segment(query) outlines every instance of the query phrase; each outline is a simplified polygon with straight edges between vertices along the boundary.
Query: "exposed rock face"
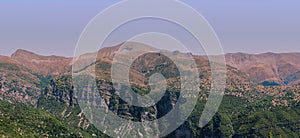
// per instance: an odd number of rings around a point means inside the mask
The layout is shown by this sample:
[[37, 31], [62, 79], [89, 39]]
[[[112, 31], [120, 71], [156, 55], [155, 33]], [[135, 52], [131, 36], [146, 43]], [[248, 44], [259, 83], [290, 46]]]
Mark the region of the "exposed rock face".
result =
[[234, 54], [226, 54], [226, 58], [227, 64], [238, 69], [239, 70], [249, 75], [250, 79], [266, 85], [290, 85], [299, 84], [300, 82], [300, 78], [299, 74], [300, 68], [300, 63], [299, 56], [300, 58], [300, 53], [288, 53], [278, 54], [274, 53], [254, 54], [236, 53]]
[[11, 56], [11, 58], [20, 64], [31, 70], [36, 73], [42, 74], [46, 76], [47, 75], [58, 75], [67, 71], [70, 70], [72, 62], [72, 58], [69, 58], [57, 56], [43, 56], [24, 50], [19, 49], [14, 53]]
[[[256, 82], [266, 85], [292, 85], [300, 83], [300, 59], [299, 61], [300, 53], [285, 53], [281, 54], [271, 53], [257, 54], [235, 53], [230, 54], [225, 54], [227, 64], [248, 75], [250, 79]], [[57, 56], [43, 56], [24, 50], [17, 50], [13, 55], [12, 53], [11, 59], [15, 62], [24, 66], [34, 72], [45, 75], [58, 75], [70, 71], [72, 63], [72, 58], [69, 58]], [[119, 45], [112, 47], [105, 47], [98, 51], [97, 56], [97, 60], [105, 60], [111, 62], [113, 57], [120, 47]], [[201, 62], [205, 62], [206, 58], [202, 56], [193, 56], [197, 60], [201, 60]], [[83, 58], [91, 56], [94, 56], [94, 54], [84, 54], [78, 58]]]
[[39, 94], [40, 88], [37, 86], [41, 86], [42, 83], [41, 80], [28, 69], [21, 65], [17, 62], [8, 57], [4, 56], [0, 56], [0, 99], [5, 100], [11, 102], [20, 102], [24, 103], [35, 104], [40, 93]]
[[[224, 101], [225, 105], [221, 110], [226, 111], [221, 114], [217, 114], [212, 121], [206, 128], [199, 128], [193, 125], [198, 122], [196, 118], [202, 109], [200, 105], [192, 115], [189, 120], [182, 125], [169, 136], [173, 137], [190, 137], [203, 135], [207, 137], [212, 137], [216, 134], [227, 137], [237, 136], [242, 135], [235, 132], [245, 127], [231, 121], [239, 122], [247, 119], [239, 117], [245, 116], [244, 112], [246, 113], [258, 110], [266, 111], [278, 107], [298, 109], [300, 98], [300, 85], [291, 86], [300, 82], [300, 61], [298, 61], [300, 54], [295, 53], [283, 54], [266, 53], [257, 55], [240, 53], [234, 54], [227, 54], [226, 58], [228, 66], [227, 73], [227, 82]], [[34, 105], [47, 111], [53, 114], [74, 127], [79, 127], [83, 130], [95, 135], [99, 136], [103, 133], [96, 133], [95, 129], [87, 119], [78, 104], [79, 95], [73, 92], [72, 78], [70, 71], [72, 63], [72, 59], [63, 57], [53, 56], [42, 56], [23, 50], [18, 50], [11, 57], [0, 56], [0, 100], [5, 100], [11, 102], [21, 102]], [[103, 100], [100, 101], [95, 98], [87, 100], [93, 106], [103, 106], [107, 111], [109, 110], [121, 117], [133, 121], [144, 122], [159, 119], [173, 109], [179, 95], [178, 72], [172, 62], [159, 53], [149, 53], [140, 57], [131, 65], [130, 78], [132, 89], [137, 93], [142, 94], [146, 94], [149, 90], [147, 79], [152, 74], [157, 72], [162, 73], [170, 85], [162, 98], [156, 105], [149, 107], [139, 107], [133, 106], [120, 99], [119, 95], [126, 94], [128, 91], [119, 91], [115, 90], [110, 79], [111, 67], [112, 59], [119, 46], [102, 48], [98, 53], [97, 61], [93, 63], [97, 68], [96, 73], [97, 85], [100, 95]], [[199, 93], [199, 102], [205, 102], [209, 95], [211, 76], [210, 64], [205, 56], [193, 56], [197, 65], [199, 73], [200, 88]], [[153, 131], [148, 125], [144, 126], [145, 133], [137, 132], [140, 137], [147, 137], [147, 133]], [[93, 71], [92, 66], [86, 66], [79, 71], [86, 72]], [[256, 81], [265, 85], [290, 85], [288, 86], [271, 86], [273, 87], [258, 85]], [[85, 54], [78, 58], [83, 58], [86, 56], [94, 56], [94, 54]], [[259, 119], [253, 117], [253, 121], [245, 122], [246, 125]], [[228, 107], [233, 107], [230, 111], [226, 112]], [[130, 130], [133, 126], [123, 127]], [[245, 108], [248, 110], [243, 111], [239, 110]], [[158, 133], [161, 130], [153, 130]], [[53, 77], [44, 78], [49, 75]], [[174, 120], [179, 118], [176, 115]], [[266, 127], [271, 127], [267, 123]]]

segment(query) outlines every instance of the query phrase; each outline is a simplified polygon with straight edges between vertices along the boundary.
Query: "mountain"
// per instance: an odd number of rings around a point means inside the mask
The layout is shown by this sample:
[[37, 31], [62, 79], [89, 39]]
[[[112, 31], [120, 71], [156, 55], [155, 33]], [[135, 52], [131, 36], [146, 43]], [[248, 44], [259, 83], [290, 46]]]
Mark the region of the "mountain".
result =
[[36, 103], [40, 93], [40, 88], [44, 85], [44, 81], [41, 76], [37, 75], [30, 70], [9, 57], [4, 56], [0, 56], [0, 99], [2, 99], [6, 100], [10, 102], [19, 102], [35, 104]]
[[43, 56], [24, 50], [20, 49], [11, 55], [11, 59], [14, 60], [20, 64], [24, 66], [32, 71], [46, 76], [47, 75], [58, 75], [61, 73], [63, 73], [71, 69], [72, 62], [72, 58], [69, 58], [57, 56]]
[[228, 65], [233, 67], [245, 73], [253, 80], [259, 83], [266, 85], [294, 85], [300, 83], [300, 53], [272, 53], [256, 54], [236, 53], [231, 54], [226, 54], [226, 61]]
[[[235, 66], [227, 66], [227, 81], [225, 95], [218, 112], [214, 117], [212, 121], [203, 128], [199, 128], [197, 124], [209, 95], [211, 72], [209, 67], [210, 65], [206, 56], [194, 56], [199, 74], [199, 80], [201, 85], [200, 96], [198, 103], [189, 119], [182, 125], [167, 137], [262, 137], [267, 137], [272, 134], [278, 137], [299, 137], [299, 103], [300, 99], [299, 90], [299, 85], [281, 86], [269, 86], [259, 85], [256, 80], [251, 79], [247, 73], [241, 71]], [[131, 64], [130, 76], [131, 86], [134, 91], [140, 94], [144, 94], [149, 92], [147, 85], [147, 78], [157, 72], [162, 73], [167, 80], [168, 85], [166, 93], [164, 97], [157, 105], [145, 108], [138, 108], [128, 104], [118, 97], [117, 91], [113, 86], [110, 78], [112, 59], [116, 50], [114, 46], [114, 49], [107, 48], [101, 52], [106, 53], [106, 56], [99, 56], [95, 62], [84, 67], [77, 72], [87, 72], [86, 75], [90, 75], [90, 72], [94, 70], [93, 65], [96, 67], [96, 80], [98, 89], [105, 102], [103, 106], [121, 117], [134, 121], [141, 121], [157, 119], [173, 109], [172, 103], [176, 103], [177, 97], [179, 95], [178, 80], [178, 73], [174, 64], [166, 57], [161, 54], [155, 53], [149, 53], [142, 55]], [[77, 105], [71, 95], [73, 96], [71, 76], [66, 74], [54, 79], [54, 83], [50, 84], [53, 95], [49, 95], [44, 98], [41, 103], [41, 107], [51, 111], [42, 102], [50, 101], [46, 99], [55, 99], [66, 105]], [[96, 100], [91, 102], [95, 106], [100, 105], [99, 101]], [[58, 112], [58, 115], [64, 111], [63, 107], [59, 112], [56, 107], [54, 112]], [[94, 98], [86, 97], [87, 99], [94, 100]], [[126, 88], [126, 86], [121, 85], [120, 88]], [[117, 133], [120, 130], [113, 130]]]
[[[30, 80], [37, 83], [38, 79], [35, 75], [33, 75], [29, 69], [23, 66], [16, 61], [8, 57], [4, 56], [0, 56], [0, 72], [1, 74], [7, 76], [8, 76], [12, 77], [8, 79], [18, 79], [23, 81]], [[27, 78], [24, 78], [25, 77]]]
[[[248, 72], [241, 70], [245, 59], [241, 58], [244, 54], [234, 56], [226, 56], [227, 61], [231, 63], [227, 67], [227, 81], [225, 95], [219, 110], [210, 123], [203, 128], [197, 127], [197, 119], [201, 115], [202, 111], [209, 94], [211, 73], [207, 57], [203, 56], [193, 56], [196, 62], [201, 86], [199, 103], [186, 123], [169, 135], [169, 137], [185, 137], [190, 135], [208, 137], [266, 137], [272, 134], [278, 137], [297, 137], [299, 128], [299, 110], [298, 110], [300, 98], [299, 92], [299, 85], [282, 86], [271, 86], [270, 84], [262, 83], [254, 78], [251, 78]], [[167, 88], [166, 98], [156, 106], [138, 110], [124, 102], [115, 94], [116, 92], [112, 85], [110, 77], [110, 70], [112, 62], [113, 54], [107, 54], [97, 59], [94, 63], [82, 68], [79, 72], [85, 72], [89, 75], [94, 68], [90, 65], [95, 65], [96, 69], [96, 75], [98, 88], [105, 99], [107, 106], [106, 108], [123, 117], [128, 119], [139, 120], [147, 120], [149, 116], [144, 116], [145, 111], [149, 115], [156, 119], [174, 108], [168, 103], [176, 103], [176, 95], [178, 95], [177, 79], [179, 75], [173, 63], [161, 54], [157, 53], [147, 53], [136, 59], [131, 65], [130, 75], [132, 89], [137, 93], [144, 94], [148, 92], [147, 83], [147, 77], [156, 72], [162, 73], [166, 79], [170, 87]], [[262, 64], [268, 64], [272, 60], [277, 60], [271, 57], [268, 60], [262, 61]], [[111, 49], [107, 48], [105, 53], [115, 53], [116, 49]], [[282, 73], [289, 71], [280, 66]], [[66, 101], [71, 101], [67, 96]], [[71, 94], [67, 91], [65, 91], [67, 95]], [[61, 80], [66, 78], [62, 75]], [[258, 85], [260, 83], [265, 85]], [[125, 55], [123, 58], [127, 58]]]
[[[199, 74], [200, 88], [199, 92], [200, 96], [196, 106], [186, 122], [166, 137], [269, 137], [273, 135], [277, 137], [299, 137], [300, 95], [299, 75], [300, 68], [297, 59], [300, 55], [296, 53], [277, 54], [273, 53], [257, 54], [234, 53], [225, 55], [227, 63], [227, 78], [225, 94], [218, 112], [208, 124], [200, 129], [197, 125], [209, 95], [211, 76], [210, 64], [206, 56], [193, 55]], [[63, 136], [77, 137], [81, 135], [88, 137], [96, 136], [108, 137], [94, 127], [84, 115], [77, 101], [80, 94], [74, 93], [71, 72], [72, 59], [58, 56], [43, 56], [24, 50], [18, 50], [10, 57], [0, 56], [0, 134], [4, 136], [50, 136], [48, 137]], [[86, 72], [89, 76], [94, 69], [92, 65], [96, 66], [96, 85], [102, 98], [105, 100], [103, 104], [93, 98], [87, 97], [94, 107], [100, 105], [121, 117], [133, 121], [155, 120], [163, 116], [174, 108], [180, 94], [180, 85], [178, 69], [174, 63], [161, 53], [149, 53], [139, 56], [130, 66], [130, 81], [132, 90], [139, 94], [147, 94], [150, 90], [148, 77], [156, 73], [163, 74], [168, 85], [164, 96], [156, 105], [149, 107], [139, 107], [133, 106], [120, 99], [118, 92], [114, 87], [111, 80], [111, 69], [113, 58], [120, 46], [102, 48], [97, 52], [98, 56], [94, 62], [86, 61], [97, 53], [84, 54], [75, 59], [84, 61], [78, 73]], [[171, 51], [172, 54], [178, 55], [178, 59], [183, 60], [186, 53], [175, 52]], [[121, 83], [119, 88], [126, 89]], [[127, 91], [122, 91], [124, 95]]]
[[[258, 83], [265, 85], [294, 85], [300, 83], [300, 60], [299, 62], [300, 53], [268, 53], [258, 54], [236, 53], [225, 54], [226, 64], [249, 76], [249, 79]], [[72, 63], [72, 58], [69, 58], [57, 56], [43, 56], [24, 50], [19, 49], [19, 50], [12, 54], [11, 59], [29, 69], [33, 72], [41, 74], [45, 76], [50, 75], [58, 75], [62, 73], [70, 72]], [[116, 52], [121, 47], [119, 45], [112, 47], [105, 47], [99, 50], [97, 54], [97, 60], [103, 60], [105, 59], [111, 61]], [[89, 58], [90, 56], [94, 56], [94, 54], [84, 54], [78, 58]], [[194, 56], [195, 59], [199, 60], [199, 57], [202, 57], [201, 62], [208, 59], [204, 56]]]
[[38, 108], [31, 107], [24, 104], [12, 104], [5, 101], [0, 100], [0, 133], [1, 137], [93, 137], [97, 136], [101, 137], [101, 134], [96, 135], [95, 133], [86, 131], [74, 126], [70, 125], [60, 118], [42, 109]]

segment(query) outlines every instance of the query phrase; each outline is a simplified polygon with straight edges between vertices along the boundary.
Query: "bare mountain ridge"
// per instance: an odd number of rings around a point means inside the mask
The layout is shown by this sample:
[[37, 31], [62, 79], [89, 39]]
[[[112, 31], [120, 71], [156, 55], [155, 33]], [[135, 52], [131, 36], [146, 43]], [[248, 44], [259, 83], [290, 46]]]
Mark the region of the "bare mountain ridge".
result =
[[41, 80], [35, 75], [27, 68], [20, 64], [16, 61], [11, 59], [10, 57], [4, 56], [0, 56], [0, 100], [6, 100], [10, 102], [17, 101], [24, 103], [29, 103], [33, 104], [36, 103], [36, 97], [38, 97], [40, 89], [39, 90], [38, 85], [41, 85]]
[[[300, 53], [268, 53], [258, 54], [236, 53], [230, 53], [225, 55], [227, 65], [237, 69], [237, 70], [246, 74], [252, 80], [259, 83], [267, 85], [292, 85], [300, 83]], [[45, 75], [57, 75], [66, 72], [70, 71], [72, 63], [72, 58], [68, 58], [59, 56], [44, 56], [40, 55], [24, 50], [17, 50], [13, 55], [12, 53], [11, 59], [26, 67], [34, 72], [39, 73]], [[112, 47], [106, 47], [99, 50], [98, 53], [97, 59], [111, 59], [120, 46], [120, 45]], [[203, 56], [193, 56], [197, 59], [202, 58], [200, 59], [207, 60], [207, 58]], [[94, 54], [85, 54], [80, 57], [88, 56]]]
[[254, 54], [236, 53], [231, 54], [225, 54], [227, 64], [245, 73], [254, 81], [268, 85], [292, 85], [300, 83], [300, 53], [272, 53]]
[[70, 58], [59, 56], [44, 56], [36, 54], [32, 52], [20, 49], [11, 55], [11, 59], [26, 67], [34, 72], [44, 75], [58, 75], [67, 71], [70, 70], [71, 65], [72, 61], [72, 58]]

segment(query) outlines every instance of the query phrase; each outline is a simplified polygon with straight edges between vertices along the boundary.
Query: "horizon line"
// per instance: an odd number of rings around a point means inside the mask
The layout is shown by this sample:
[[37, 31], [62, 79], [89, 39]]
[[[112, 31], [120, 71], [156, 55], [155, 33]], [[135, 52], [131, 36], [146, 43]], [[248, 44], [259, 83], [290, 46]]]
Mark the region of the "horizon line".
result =
[[[254, 53], [239, 51], [235, 52], [230, 52], [222, 54], [222, 55], [235, 54], [243, 54], [254, 55], [271, 54], [300, 54], [300, 50], [299, 52], [273, 52], [269, 51], [258, 53]], [[0, 56], [3, 56], [10, 57], [15, 53], [20, 50], [25, 51], [29, 53], [35, 54], [41, 56], [54, 56], [59, 57], [74, 58], [74, 55], [70, 56], [62, 55], [48, 54], [50, 55], [41, 54], [37, 52], [35, 52], [31, 50], [20, 48], [15, 50], [14, 51], [14, 52], [9, 55], [4, 55], [0, 54]], [[196, 54], [192, 52], [181, 52], [184, 53], [192, 53], [193, 56], [209, 56], [206, 54]], [[106, 46], [99, 49], [96, 51], [99, 51], [104, 48], [115, 47], [119, 45], [114, 45], [116, 46]], [[213, 56], [219, 56], [217, 55], [210, 55]], [[178, 50], [173, 50], [176, 51]], [[87, 54], [89, 53], [84, 53]]]

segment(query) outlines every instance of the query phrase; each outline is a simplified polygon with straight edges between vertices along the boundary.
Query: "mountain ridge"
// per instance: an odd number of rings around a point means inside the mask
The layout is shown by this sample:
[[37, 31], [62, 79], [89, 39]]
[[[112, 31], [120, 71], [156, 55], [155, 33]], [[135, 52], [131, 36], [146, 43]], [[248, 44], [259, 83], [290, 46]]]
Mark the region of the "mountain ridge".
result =
[[[265, 85], [294, 85], [300, 83], [300, 61], [297, 60], [300, 58], [300, 52], [280, 53], [269, 52], [257, 54], [253, 54], [241, 52], [236, 53], [230, 53], [224, 54], [226, 60], [226, 64], [248, 75], [250, 79], [258, 83]], [[43, 75], [58, 75], [61, 73], [68, 72], [71, 68], [74, 58], [70, 57], [58, 56], [53, 55], [51, 56], [46, 56], [40, 55], [30, 51], [22, 49], [18, 49], [9, 57], [13, 60], [35, 72], [39, 73]], [[104, 58], [108, 58], [111, 60], [115, 53], [120, 47], [122, 44], [110, 47], [105, 47], [97, 51], [97, 60]], [[94, 54], [88, 53], [80, 56], [81, 57], [86, 56], [90, 56]], [[205, 57], [205, 55], [192, 55], [195, 57]]]
[[[197, 127], [198, 121], [208, 97], [211, 85], [211, 75], [210, 64], [207, 57], [203, 56], [193, 56], [195, 60], [199, 74], [200, 87], [198, 103], [196, 106], [189, 119], [170, 135], [170, 137], [187, 137], [192, 135], [196, 136], [217, 137], [267, 137], [270, 132], [276, 136], [283, 135], [283, 137], [298, 137], [299, 125], [299, 106], [300, 96], [299, 91], [300, 85], [295, 86], [268, 86], [258, 85], [259, 81], [254, 82], [253, 76], [247, 72], [250, 67], [250, 72], [269, 71], [273, 71], [268, 64], [274, 65], [274, 70], [280, 78], [277, 72], [286, 72], [281, 77], [286, 76], [292, 83], [299, 79], [293, 77], [299, 73], [295, 72], [291, 77], [289, 73], [291, 69], [297, 69], [298, 62], [294, 61], [298, 55], [296, 54], [290, 59], [283, 54], [283, 56], [269, 53], [267, 53], [262, 56], [241, 54], [231, 55], [227, 55], [227, 60], [232, 66], [228, 65], [226, 87], [221, 105], [217, 113], [209, 124], [202, 128]], [[51, 130], [60, 130], [64, 127], [68, 132], [62, 132], [56, 131], [61, 135], [80, 135], [86, 133], [86, 137], [99, 136], [103, 136], [102, 132], [93, 127], [92, 123], [86, 118], [78, 104], [78, 99], [81, 94], [74, 92], [73, 81], [70, 68], [73, 59], [61, 57], [54, 57], [55, 61], [45, 64], [44, 60], [53, 59], [53, 56], [42, 56], [26, 50], [20, 50], [12, 57], [0, 57], [0, 100], [8, 101], [10, 103], [0, 103], [2, 107], [6, 105], [15, 109], [15, 104], [24, 103], [38, 108], [40, 114], [34, 115], [29, 114], [30, 119], [22, 114], [26, 113], [36, 112], [35, 108], [24, 108], [21, 106], [16, 110], [0, 110], [0, 118], [5, 119], [17, 116], [13, 114], [22, 115], [9, 127], [17, 128], [14, 124], [18, 124], [18, 129], [24, 124], [23, 131], [28, 133], [27, 126], [31, 128], [39, 128], [39, 126], [44, 126], [42, 130], [33, 133], [55, 135], [57, 134]], [[137, 108], [125, 102], [118, 97], [118, 91], [114, 88], [110, 79], [111, 67], [113, 57], [119, 46], [111, 48], [107, 48], [97, 51], [98, 55], [97, 60], [92, 64], [98, 67], [96, 71], [96, 85], [104, 102], [101, 102], [94, 99], [92, 94], [86, 94], [91, 96], [86, 98], [94, 101], [92, 105], [101, 106], [128, 120], [139, 121], [151, 120], [159, 118], [172, 110], [179, 94], [178, 72], [172, 61], [163, 55], [155, 53], [148, 53], [141, 56], [132, 63], [132, 70], [129, 77], [132, 85], [132, 89], [137, 93], [144, 94], [149, 91], [148, 87], [147, 78], [153, 74], [158, 72], [164, 75], [168, 84], [167, 90], [162, 100], [152, 107], [142, 108]], [[66, 69], [56, 70], [60, 74], [56, 74], [47, 70], [44, 75], [50, 75], [49, 78], [41, 75], [40, 73], [33, 71], [35, 65], [39, 65], [37, 68], [43, 70], [42, 66], [60, 66], [60, 64], [69, 66]], [[50, 115], [54, 115], [53, 120], [41, 125], [41, 121], [36, 125], [31, 120], [40, 120], [39, 116]], [[42, 82], [43, 78], [47, 80], [45, 85], [39, 86], [34, 82]], [[81, 71], [93, 71], [93, 66], [88, 66]], [[261, 79], [270, 79], [269, 85], [270, 85], [274, 76], [267, 76]], [[292, 62], [288, 68], [280, 68], [291, 61]], [[82, 56], [88, 56], [94, 56], [96, 52]], [[262, 57], [267, 58], [260, 61], [264, 63], [258, 63]], [[36, 79], [36, 81], [27, 79], [27, 77]], [[53, 124], [53, 128], [46, 127]], [[9, 133], [12, 129], [5, 129]], [[40, 61], [41, 65], [37, 64], [36, 61]], [[2, 113], [8, 112], [3, 117]], [[0, 128], [0, 135], [3, 133]], [[122, 85], [121, 88], [127, 88]], [[267, 59], [270, 55], [271, 59]]]
[[12, 54], [10, 58], [15, 61], [29, 69], [33, 71], [34, 72], [47, 76], [48, 75], [59, 75], [59, 74], [64, 72], [70, 68], [72, 62], [72, 58], [65, 57], [61, 56], [45, 56], [34, 53], [26, 50], [20, 49], [17, 50], [17, 51]]
[[300, 83], [299, 78], [300, 63], [298, 59], [300, 58], [300, 53], [272, 53], [268, 52], [270, 53], [256, 54], [245, 54], [241, 53], [225, 54], [227, 66], [228, 65], [229, 65], [236, 68], [241, 71], [249, 75], [250, 78], [260, 83], [272, 83], [275, 85], [292, 85]]

